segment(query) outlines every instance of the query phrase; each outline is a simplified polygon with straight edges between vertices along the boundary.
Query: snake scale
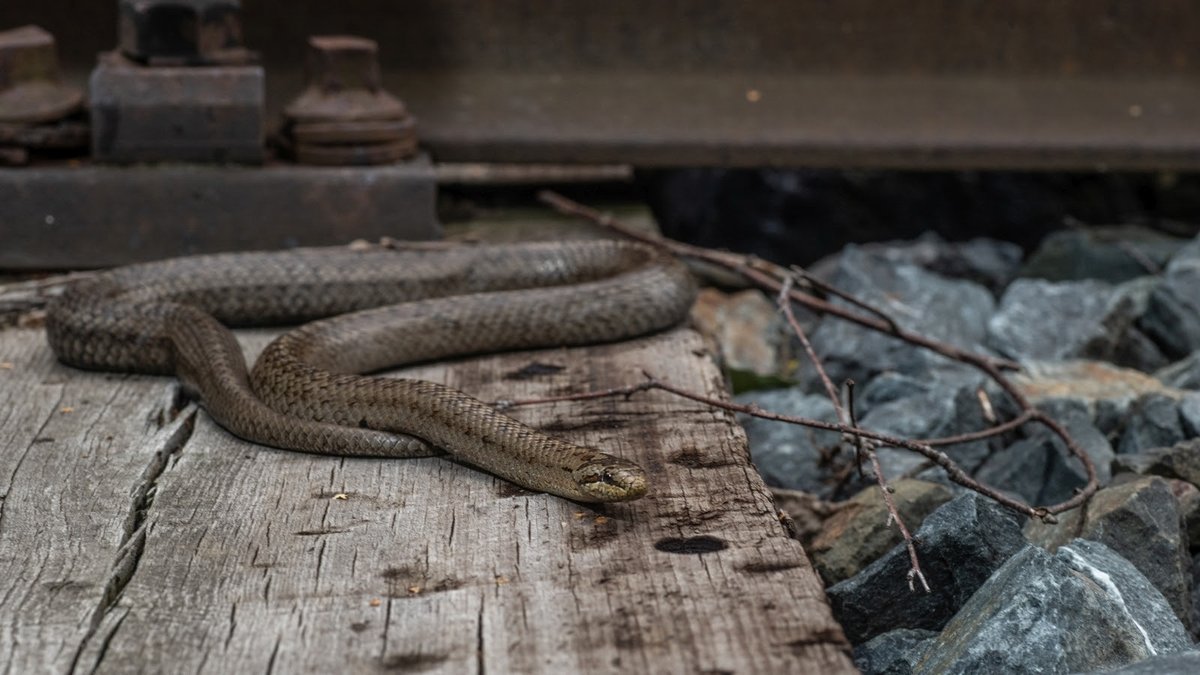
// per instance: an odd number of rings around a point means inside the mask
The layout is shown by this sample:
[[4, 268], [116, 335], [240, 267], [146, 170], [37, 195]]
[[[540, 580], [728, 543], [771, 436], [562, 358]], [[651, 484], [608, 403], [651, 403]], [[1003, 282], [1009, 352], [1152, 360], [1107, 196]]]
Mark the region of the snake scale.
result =
[[[522, 486], [583, 502], [625, 501], [643, 496], [647, 488], [644, 470], [627, 460], [552, 438], [459, 391], [431, 382], [373, 376], [369, 373], [409, 363], [504, 350], [575, 345], [621, 340], [670, 327], [684, 319], [694, 297], [694, 283], [682, 264], [643, 245], [613, 240], [505, 245], [471, 245], [433, 250], [317, 248], [186, 257], [118, 268], [73, 282], [47, 307], [47, 340], [62, 363], [89, 369], [176, 375], [220, 425], [239, 437], [267, 446], [341, 456], [414, 457], [444, 453]], [[227, 326], [298, 325], [269, 344], [250, 372], [240, 348]]]

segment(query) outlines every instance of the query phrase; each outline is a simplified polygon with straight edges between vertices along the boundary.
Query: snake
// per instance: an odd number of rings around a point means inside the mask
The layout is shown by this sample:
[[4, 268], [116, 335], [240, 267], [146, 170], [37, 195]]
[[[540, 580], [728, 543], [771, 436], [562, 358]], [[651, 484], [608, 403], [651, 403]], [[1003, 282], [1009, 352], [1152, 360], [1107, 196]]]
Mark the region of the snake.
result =
[[[664, 330], [684, 321], [695, 296], [695, 283], [682, 263], [650, 246], [616, 239], [509, 244], [472, 244], [437, 247], [321, 247], [187, 256], [114, 268], [70, 282], [46, 307], [46, 340], [61, 363], [77, 368], [175, 376], [218, 425], [244, 440], [281, 449], [351, 457], [420, 457], [444, 455], [525, 487], [587, 504], [634, 500], [647, 493], [647, 472], [635, 462], [547, 435], [454, 388], [430, 381], [381, 376], [380, 370], [474, 354], [615, 342]], [[231, 327], [292, 326], [267, 346], [250, 369]]]

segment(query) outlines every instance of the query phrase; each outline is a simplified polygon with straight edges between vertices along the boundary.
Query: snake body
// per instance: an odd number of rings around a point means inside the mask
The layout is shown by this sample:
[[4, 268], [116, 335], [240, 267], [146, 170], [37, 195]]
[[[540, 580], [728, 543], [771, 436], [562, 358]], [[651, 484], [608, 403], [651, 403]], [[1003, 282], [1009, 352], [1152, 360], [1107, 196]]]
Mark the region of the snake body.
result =
[[[62, 362], [80, 368], [175, 375], [200, 398], [209, 415], [231, 433], [259, 444], [314, 453], [350, 456], [415, 457], [444, 453], [523, 486], [587, 503], [638, 499], [646, 490], [645, 472], [633, 462], [547, 436], [459, 391], [431, 382], [363, 375], [399, 365], [473, 353], [615, 341], [670, 327], [683, 319], [694, 297], [694, 285], [683, 265], [644, 246], [626, 242], [594, 241], [409, 250], [322, 248], [187, 257], [114, 269], [70, 284], [48, 307], [46, 323], [48, 342]], [[306, 323], [270, 343], [250, 373], [229, 327]]]

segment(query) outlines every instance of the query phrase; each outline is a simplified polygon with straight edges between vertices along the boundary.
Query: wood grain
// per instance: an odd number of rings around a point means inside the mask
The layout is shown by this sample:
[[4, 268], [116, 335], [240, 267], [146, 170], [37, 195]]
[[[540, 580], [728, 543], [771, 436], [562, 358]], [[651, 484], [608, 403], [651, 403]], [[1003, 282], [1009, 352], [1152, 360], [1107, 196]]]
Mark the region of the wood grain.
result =
[[[516, 408], [515, 415], [542, 429], [643, 463], [653, 480], [652, 494], [635, 503], [594, 508], [527, 491], [465, 466], [439, 459], [404, 460], [342, 459], [266, 449], [234, 439], [192, 406], [177, 406], [171, 379], [78, 372], [55, 364], [38, 330], [7, 329], [0, 339], [0, 570], [0, 630], [0, 672], [528, 672], [853, 673], [846, 644], [799, 543], [787, 537], [765, 486], [749, 461], [744, 434], [731, 415], [656, 391], [620, 398]], [[722, 396], [720, 375], [694, 331], [682, 329], [617, 345], [496, 355], [402, 371], [461, 388], [486, 400], [554, 395], [636, 383], [644, 370], [689, 389]], [[246, 333], [248, 351], [260, 349], [268, 334]]]

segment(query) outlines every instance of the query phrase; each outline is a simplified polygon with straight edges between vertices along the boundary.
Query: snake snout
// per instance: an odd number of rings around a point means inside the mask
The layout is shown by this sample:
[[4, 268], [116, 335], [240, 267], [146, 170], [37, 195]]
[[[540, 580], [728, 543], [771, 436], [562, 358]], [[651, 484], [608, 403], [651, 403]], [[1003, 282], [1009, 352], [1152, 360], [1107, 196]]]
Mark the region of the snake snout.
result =
[[580, 488], [593, 502], [614, 502], [635, 500], [646, 494], [647, 482], [644, 470], [636, 464], [615, 458], [610, 458], [605, 461], [589, 463], [576, 471], [576, 481]]

